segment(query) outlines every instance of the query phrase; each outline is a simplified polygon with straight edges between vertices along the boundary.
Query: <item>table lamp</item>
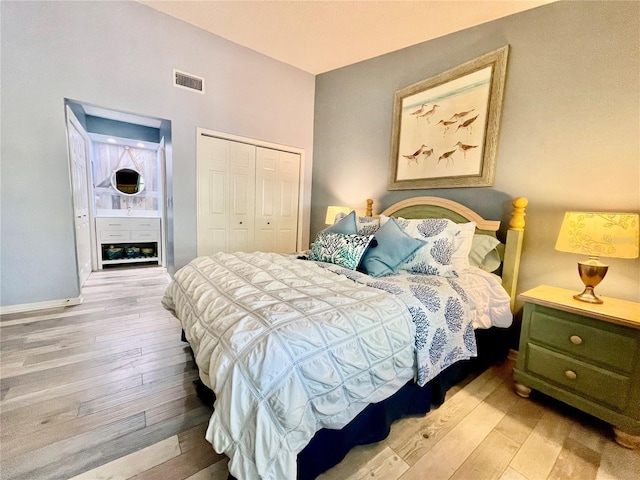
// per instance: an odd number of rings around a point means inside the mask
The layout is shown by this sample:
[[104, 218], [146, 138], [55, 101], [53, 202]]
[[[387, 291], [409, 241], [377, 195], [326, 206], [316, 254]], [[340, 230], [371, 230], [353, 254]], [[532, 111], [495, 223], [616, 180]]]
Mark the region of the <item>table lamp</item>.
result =
[[354, 209], [342, 206], [328, 206], [325, 220], [325, 224], [330, 225], [335, 224], [336, 216], [341, 213], [348, 214]]
[[584, 291], [580, 294], [574, 295], [575, 299], [585, 302], [599, 304], [604, 303], [594, 292], [594, 287], [600, 283], [607, 273], [608, 266], [601, 262], [598, 257], [631, 258], [637, 258], [639, 254], [639, 215], [635, 213], [574, 212], [566, 212], [555, 247], [556, 250], [587, 255], [589, 259], [578, 262], [578, 270], [585, 287]]

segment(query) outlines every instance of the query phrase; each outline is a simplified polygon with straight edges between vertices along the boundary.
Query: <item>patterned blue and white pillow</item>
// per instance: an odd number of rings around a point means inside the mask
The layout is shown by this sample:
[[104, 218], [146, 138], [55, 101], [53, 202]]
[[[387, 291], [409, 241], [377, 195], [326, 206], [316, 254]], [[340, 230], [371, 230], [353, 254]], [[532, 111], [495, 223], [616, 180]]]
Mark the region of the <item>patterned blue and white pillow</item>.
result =
[[317, 236], [309, 255], [310, 260], [332, 263], [354, 271], [359, 264], [361, 259], [370, 243], [373, 238], [373, 235], [364, 236], [355, 234], [345, 234], [321, 231]]
[[425, 245], [406, 261], [399, 269], [407, 272], [448, 277], [457, 277], [460, 271], [469, 266], [468, 256], [476, 226], [475, 222], [463, 223], [459, 224], [447, 219], [429, 219], [409, 220], [401, 218], [396, 218], [398, 225], [407, 233], [413, 237], [426, 241]]
[[371, 235], [375, 234], [380, 227], [380, 219], [375, 217], [363, 216], [356, 216], [357, 231], [358, 235]]

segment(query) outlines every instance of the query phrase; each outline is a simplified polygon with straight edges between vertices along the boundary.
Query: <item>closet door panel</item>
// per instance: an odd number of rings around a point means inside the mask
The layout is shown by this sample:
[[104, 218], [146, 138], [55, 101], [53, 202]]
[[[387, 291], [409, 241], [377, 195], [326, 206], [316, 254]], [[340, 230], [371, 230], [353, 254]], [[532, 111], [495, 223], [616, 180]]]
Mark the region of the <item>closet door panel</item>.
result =
[[231, 190], [229, 198], [231, 203], [231, 209], [229, 217], [230, 240], [229, 251], [233, 252], [240, 251], [249, 252], [254, 250], [254, 240], [255, 218], [254, 208], [255, 202], [255, 146], [236, 142], [230, 142], [231, 180]]
[[200, 136], [197, 157], [197, 231], [197, 255], [209, 255], [217, 251], [228, 251], [229, 245], [229, 183], [230, 148], [228, 142], [215, 138]]
[[280, 152], [279, 191], [280, 199], [278, 217], [278, 243], [277, 247], [279, 252], [296, 252], [298, 221], [299, 185], [300, 156], [296, 154], [285, 152]]
[[256, 159], [256, 202], [255, 206], [256, 222], [256, 229], [255, 246], [257, 251], [272, 252], [276, 252], [277, 242], [276, 234], [278, 205], [279, 198], [278, 185], [278, 151], [261, 148], [257, 148]]
[[300, 156], [296, 154], [259, 147], [256, 154], [256, 178], [257, 188], [256, 211], [256, 248], [261, 251], [283, 253], [294, 252], [296, 248], [298, 215], [299, 170]]

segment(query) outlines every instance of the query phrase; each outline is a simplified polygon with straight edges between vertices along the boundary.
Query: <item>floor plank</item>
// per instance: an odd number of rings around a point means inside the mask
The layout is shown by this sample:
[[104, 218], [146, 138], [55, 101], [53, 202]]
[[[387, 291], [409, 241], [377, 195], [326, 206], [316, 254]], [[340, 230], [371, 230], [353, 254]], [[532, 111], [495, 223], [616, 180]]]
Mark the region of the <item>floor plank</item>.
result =
[[125, 480], [150, 469], [180, 455], [180, 446], [176, 435], [133, 453], [91, 470], [85, 472], [70, 479], [71, 480]]
[[494, 429], [486, 437], [480, 444], [466, 459], [450, 478], [453, 480], [466, 480], [470, 479], [479, 480], [496, 480], [500, 478], [504, 472], [520, 446], [517, 442]]
[[568, 437], [564, 442], [563, 447], [553, 468], [548, 478], [550, 480], [569, 480], [577, 478], [584, 480], [594, 480], [596, 477], [601, 455], [597, 452], [590, 449], [581, 443]]

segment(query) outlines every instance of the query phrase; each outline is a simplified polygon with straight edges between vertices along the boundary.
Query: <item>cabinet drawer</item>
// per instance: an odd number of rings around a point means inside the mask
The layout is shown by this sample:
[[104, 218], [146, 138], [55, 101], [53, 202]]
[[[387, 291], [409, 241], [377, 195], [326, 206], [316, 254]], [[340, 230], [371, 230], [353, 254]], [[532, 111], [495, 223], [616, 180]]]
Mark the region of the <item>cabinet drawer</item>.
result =
[[531, 311], [529, 335], [529, 339], [555, 348], [571, 356], [579, 357], [593, 363], [613, 368], [625, 373], [631, 373], [634, 369], [634, 360], [637, 356], [640, 342], [638, 335], [629, 335], [630, 329], [626, 327], [598, 322], [591, 319], [565, 312], [560, 313], [555, 310], [535, 305]]
[[131, 238], [130, 232], [127, 230], [120, 231], [114, 230], [101, 230], [100, 233], [100, 240], [103, 242], [120, 242], [129, 241]]
[[160, 227], [160, 219], [154, 218], [118, 217], [98, 217], [96, 220], [96, 225], [98, 229], [103, 230], [158, 230]]
[[127, 220], [129, 220], [131, 230], [158, 230], [160, 226], [159, 219], [143, 218], [131, 218]]
[[129, 227], [126, 221], [128, 219], [106, 218], [96, 218], [96, 225], [99, 230], [109, 230], [114, 231], [125, 230], [129, 230]]
[[158, 230], [147, 230], [149, 231], [142, 230], [137, 231], [131, 231], [131, 240], [141, 242], [153, 242], [158, 241]]
[[549, 350], [534, 344], [527, 344], [527, 359], [526, 370], [563, 387], [574, 391], [587, 398], [602, 402], [620, 410], [625, 408], [631, 385], [631, 381], [629, 377], [617, 374]]

